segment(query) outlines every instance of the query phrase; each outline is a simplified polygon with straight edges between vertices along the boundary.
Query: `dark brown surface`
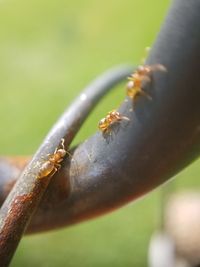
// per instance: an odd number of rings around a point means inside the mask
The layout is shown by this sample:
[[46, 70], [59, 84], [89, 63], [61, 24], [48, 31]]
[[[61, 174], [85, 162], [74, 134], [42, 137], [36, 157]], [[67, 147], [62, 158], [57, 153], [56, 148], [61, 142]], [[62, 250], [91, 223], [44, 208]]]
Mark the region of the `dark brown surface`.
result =
[[200, 142], [200, 71], [200, 33], [199, 29], [200, 23], [200, 2], [195, 0], [175, 0], [147, 61], [148, 64], [162, 64], [167, 68], [167, 72], [155, 72], [152, 76], [152, 81], [144, 89], [151, 95], [152, 100], [142, 96], [135, 102], [128, 98], [123, 102], [119, 110], [123, 115], [130, 118], [130, 122], [121, 121], [113, 130], [112, 135], [105, 136], [98, 132], [76, 148], [72, 154], [73, 158], [67, 158], [63, 163], [63, 168], [53, 178], [40, 206], [34, 216], [29, 227], [30, 232], [42, 231], [72, 224], [110, 211], [148, 192], [163, 183], [191, 162], [196, 159], [199, 154]]
[[121, 113], [130, 118], [130, 122], [121, 122], [113, 132], [112, 136], [103, 137], [102, 132], [98, 132], [76, 148], [73, 155], [73, 159], [69, 158], [62, 162], [64, 166], [51, 182], [40, 206], [31, 222], [28, 231], [33, 232], [42, 231], [72, 224], [110, 211], [148, 192], [167, 180], [191, 162], [196, 159], [199, 154], [200, 138], [200, 77], [199, 73], [200, 67], [200, 33], [198, 25], [200, 25], [200, 1], [176, 0], [173, 5], [164, 24], [148, 59], [148, 64], [162, 64], [167, 68], [167, 72], [153, 72], [152, 81], [144, 89], [151, 95], [152, 100], [141, 96], [134, 104], [128, 97], [119, 109]]

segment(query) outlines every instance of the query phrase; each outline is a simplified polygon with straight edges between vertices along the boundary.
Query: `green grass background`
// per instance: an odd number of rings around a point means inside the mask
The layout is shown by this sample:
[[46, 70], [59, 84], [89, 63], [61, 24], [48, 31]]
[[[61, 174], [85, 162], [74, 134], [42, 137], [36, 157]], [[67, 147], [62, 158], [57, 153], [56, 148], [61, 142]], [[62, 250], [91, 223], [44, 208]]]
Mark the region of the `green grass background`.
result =
[[[111, 67], [123, 63], [140, 63], [145, 47], [151, 45], [156, 37], [169, 6], [169, 0], [149, 0], [144, 1], [132, 0], [119, 1], [115, 0], [106, 1], [84, 0], [65, 1], [29, 0], [0, 0], [0, 83], [1, 87], [0, 108], [0, 119], [1, 123], [0, 136], [1, 155], [24, 155], [34, 153], [53, 123], [64, 109], [79, 93], [83, 87], [99, 74]], [[147, 254], [148, 244], [151, 234], [155, 229], [159, 220], [159, 203], [161, 194], [160, 190], [156, 190], [143, 198], [121, 209], [103, 217], [61, 230], [24, 237], [20, 244], [10, 267], [27, 266], [38, 266], [51, 267], [55, 266], [84, 267], [113, 266], [120, 267], [137, 266], [142, 267], [147, 265]], [[95, 131], [98, 120], [109, 110], [113, 108], [113, 102], [117, 107], [124, 97], [124, 84], [116, 90], [109, 94], [94, 111], [76, 138], [75, 143], [80, 142]], [[196, 187], [198, 183], [199, 162], [196, 162], [177, 176], [174, 183], [178, 189]]]

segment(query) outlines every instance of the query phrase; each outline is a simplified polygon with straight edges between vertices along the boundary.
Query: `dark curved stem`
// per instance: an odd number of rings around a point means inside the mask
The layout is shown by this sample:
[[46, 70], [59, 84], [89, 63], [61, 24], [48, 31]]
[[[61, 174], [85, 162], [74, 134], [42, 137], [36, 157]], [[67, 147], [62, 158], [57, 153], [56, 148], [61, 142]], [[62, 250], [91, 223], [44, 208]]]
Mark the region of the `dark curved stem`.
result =
[[[175, 0], [147, 61], [148, 64], [162, 64], [167, 68], [167, 72], [155, 72], [152, 76], [152, 81], [144, 89], [151, 95], [152, 100], [142, 96], [134, 104], [128, 97], [119, 109], [121, 113], [130, 118], [130, 122], [122, 121], [116, 131], [112, 132], [112, 138], [105, 138], [100, 131], [75, 149], [72, 162], [66, 162], [61, 174], [65, 181], [69, 181], [66, 190], [60, 191], [60, 201], [58, 196], [55, 201], [46, 209], [44, 215], [42, 207], [37, 212], [31, 223], [29, 230], [34, 231], [50, 229], [71, 224], [106, 213], [143, 195], [166, 181], [198, 157], [200, 149], [200, 59], [200, 33], [199, 29], [200, 21], [199, 11], [200, 7], [200, 1]], [[47, 194], [45, 199], [49, 199]], [[56, 217], [56, 221], [52, 219]]]
[[92, 83], [83, 92], [75, 101], [70, 108], [66, 110], [62, 116], [54, 126], [34, 156], [17, 181], [12, 190], [6, 199], [0, 211], [0, 260], [1, 266], [7, 266], [9, 263], [33, 213], [38, 205], [50, 181], [50, 175], [41, 179], [38, 178], [42, 163], [49, 158], [49, 154], [53, 154], [55, 150], [60, 144], [61, 138], [65, 139], [66, 150], [85, 119], [95, 105], [100, 99], [110, 88], [129, 74], [132, 68], [125, 66], [120, 67], [109, 71], [100, 77]]
[[167, 73], [161, 72], [153, 72], [152, 81], [144, 89], [151, 95], [152, 100], [141, 96], [134, 104], [128, 97], [120, 108], [120, 112], [131, 119], [129, 123], [123, 122], [119, 124], [118, 131], [113, 132], [111, 138], [106, 138], [99, 132], [74, 149], [73, 158], [66, 159], [60, 172], [55, 175], [50, 184], [41, 204], [34, 216], [28, 229], [29, 232], [41, 231], [72, 224], [108, 212], [141, 196], [160, 185], [197, 158], [200, 150], [200, 77], [199, 73], [200, 65], [200, 33], [199, 29], [200, 21], [199, 11], [200, 7], [200, 2], [195, 0], [175, 0], [147, 61], [150, 64], [163, 64], [167, 69]]

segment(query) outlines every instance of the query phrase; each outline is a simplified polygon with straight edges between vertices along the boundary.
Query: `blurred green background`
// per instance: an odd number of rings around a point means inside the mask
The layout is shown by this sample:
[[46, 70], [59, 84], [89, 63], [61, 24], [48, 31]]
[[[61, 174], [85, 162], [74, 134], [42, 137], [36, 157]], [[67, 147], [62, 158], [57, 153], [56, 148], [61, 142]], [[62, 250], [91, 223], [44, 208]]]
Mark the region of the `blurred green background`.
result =
[[[140, 63], [146, 46], [151, 46], [160, 28], [169, 6], [169, 0], [151, 0], [147, 1], [129, 0], [120, 1], [114, 0], [106, 1], [76, 0], [72, 1], [20, 0], [0, 0], [0, 78], [1, 92], [0, 105], [1, 133], [0, 146], [2, 155], [24, 155], [34, 153], [53, 123], [65, 108], [93, 78], [107, 69], [120, 63]], [[12, 267], [23, 266], [42, 266], [46, 267], [61, 266], [79, 266], [83, 267], [102, 266], [141, 266], [147, 266], [147, 254], [148, 244], [151, 234], [155, 229], [159, 220], [159, 203], [161, 194], [160, 190], [156, 190], [140, 200], [104, 217], [61, 230], [25, 237], [20, 244], [11, 265]], [[76, 138], [75, 143], [80, 142], [95, 131], [98, 120], [109, 110], [113, 108], [113, 103], [119, 104], [124, 96], [124, 83], [105, 98], [89, 118]], [[187, 188], [197, 185], [199, 163], [196, 162], [176, 177], [176, 188]]]

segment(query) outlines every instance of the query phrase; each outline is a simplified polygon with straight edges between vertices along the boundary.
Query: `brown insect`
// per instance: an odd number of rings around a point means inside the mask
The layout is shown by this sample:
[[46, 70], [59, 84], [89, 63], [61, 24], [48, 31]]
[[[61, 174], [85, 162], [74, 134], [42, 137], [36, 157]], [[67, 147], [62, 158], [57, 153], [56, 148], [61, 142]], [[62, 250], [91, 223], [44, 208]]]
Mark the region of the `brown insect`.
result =
[[99, 121], [98, 128], [104, 133], [106, 133], [110, 131], [111, 130], [111, 126], [116, 123], [120, 122], [121, 120], [125, 120], [129, 121], [129, 118], [125, 116], [123, 116], [118, 112], [115, 110], [113, 110], [109, 112], [108, 113], [105, 118], [104, 118]]
[[142, 95], [146, 95], [149, 99], [150, 97], [142, 88], [142, 83], [143, 81], [150, 82], [151, 80], [150, 74], [154, 71], [166, 71], [166, 69], [163, 65], [159, 64], [154, 64], [156, 65], [143, 65], [139, 66], [135, 72], [128, 78], [129, 80], [129, 81], [126, 88], [127, 90], [127, 95], [134, 100], [137, 96]]
[[68, 153], [65, 149], [64, 144], [64, 140], [62, 137], [61, 141], [60, 148], [56, 148], [54, 153], [49, 156], [48, 160], [45, 161], [42, 165], [39, 171], [38, 179], [39, 178], [43, 178], [49, 176], [49, 175], [52, 176], [59, 170], [61, 166], [60, 164], [63, 160], [64, 156]]

